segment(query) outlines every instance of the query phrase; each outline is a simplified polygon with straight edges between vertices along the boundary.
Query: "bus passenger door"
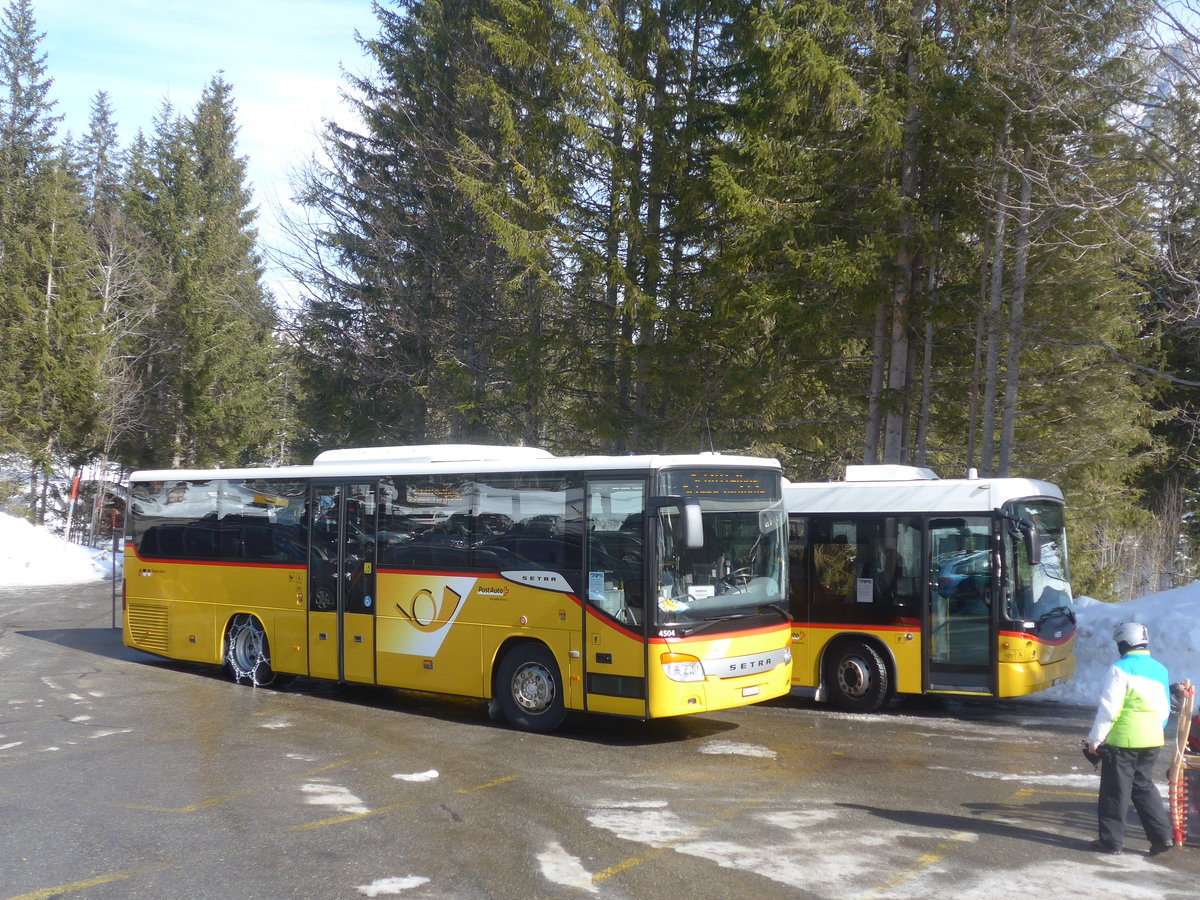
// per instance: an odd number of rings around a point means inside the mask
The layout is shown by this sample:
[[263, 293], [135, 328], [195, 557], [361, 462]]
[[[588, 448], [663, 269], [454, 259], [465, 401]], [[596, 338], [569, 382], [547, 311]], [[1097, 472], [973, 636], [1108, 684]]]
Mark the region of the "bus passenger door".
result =
[[586, 710], [643, 717], [648, 716], [648, 696], [646, 672], [646, 601], [645, 502], [647, 487], [645, 477], [590, 478], [587, 483], [585, 569], [585, 595], [583, 671]]
[[993, 583], [994, 579], [990, 519], [983, 517], [932, 518], [929, 529], [930, 577], [925, 634], [926, 668], [925, 689], [931, 692], [991, 695], [993, 691]]
[[375, 566], [376, 544], [376, 486], [371, 483], [314, 484], [310, 498], [309, 605], [308, 631], [310, 674], [316, 677], [367, 683], [375, 683]]

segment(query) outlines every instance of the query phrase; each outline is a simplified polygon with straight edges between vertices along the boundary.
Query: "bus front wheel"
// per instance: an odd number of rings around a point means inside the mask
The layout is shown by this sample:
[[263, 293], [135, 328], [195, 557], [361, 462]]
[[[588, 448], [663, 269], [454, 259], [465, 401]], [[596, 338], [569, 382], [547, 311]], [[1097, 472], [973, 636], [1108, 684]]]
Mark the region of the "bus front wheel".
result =
[[238, 614], [232, 619], [226, 635], [224, 657], [225, 672], [235, 683], [266, 687], [276, 681], [276, 674], [271, 665], [268, 639], [259, 621], [249, 614]]
[[527, 643], [516, 646], [504, 655], [497, 669], [494, 695], [504, 718], [513, 726], [531, 732], [545, 733], [555, 730], [566, 717], [561, 676], [554, 656], [543, 644]]
[[891, 688], [888, 670], [885, 662], [877, 649], [868, 643], [854, 641], [841, 644], [829, 651], [825, 663], [825, 682], [831, 702], [850, 712], [873, 712], [878, 710], [890, 699]]

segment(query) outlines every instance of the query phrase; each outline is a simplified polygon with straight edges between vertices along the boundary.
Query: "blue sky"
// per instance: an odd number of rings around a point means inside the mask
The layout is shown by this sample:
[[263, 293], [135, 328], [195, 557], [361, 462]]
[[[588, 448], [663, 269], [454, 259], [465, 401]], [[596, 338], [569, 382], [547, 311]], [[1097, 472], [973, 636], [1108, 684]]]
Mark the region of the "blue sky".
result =
[[[368, 38], [378, 31], [370, 0], [33, 0], [38, 31], [46, 33], [41, 45], [46, 54], [56, 111], [66, 117], [62, 127], [78, 136], [85, 130], [96, 91], [108, 91], [123, 145], [127, 145], [140, 128], [148, 134], [165, 98], [181, 113], [191, 113], [205, 84], [220, 70], [232, 86], [239, 127], [239, 151], [249, 162], [249, 176], [260, 212], [260, 231], [265, 244], [281, 242], [277, 211], [288, 202], [288, 173], [312, 154], [322, 118], [348, 118], [337, 92], [344, 82], [340, 67], [358, 75], [369, 69], [354, 36], [356, 30]], [[273, 289], [287, 290], [273, 277]]]

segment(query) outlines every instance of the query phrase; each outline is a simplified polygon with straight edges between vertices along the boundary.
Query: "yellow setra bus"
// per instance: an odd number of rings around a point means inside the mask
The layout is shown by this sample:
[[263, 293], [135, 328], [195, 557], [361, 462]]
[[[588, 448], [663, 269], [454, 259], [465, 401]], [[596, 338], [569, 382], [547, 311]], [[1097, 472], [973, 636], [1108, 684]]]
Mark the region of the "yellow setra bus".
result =
[[790, 516], [790, 607], [794, 622], [794, 684], [851, 711], [875, 711], [896, 694], [950, 694], [1004, 698], [1031, 694], [1065, 682], [1073, 675], [1076, 626], [1069, 575], [1063, 497], [1057, 485], [1021, 478], [940, 479], [927, 469], [895, 465], [849, 466], [844, 482], [784, 484], [784, 497]]
[[327, 450], [308, 467], [142, 471], [132, 474], [125, 557], [124, 643], [172, 659], [221, 664], [234, 681], [263, 686], [283, 676], [302, 676], [486, 698], [493, 714], [524, 730], [550, 731], [573, 709], [645, 719], [729, 708], [787, 694], [791, 685], [790, 622], [785, 612], [787, 517], [782, 505], [780, 468], [776, 461], [712, 454], [678, 456], [555, 457], [543, 450], [472, 445]]

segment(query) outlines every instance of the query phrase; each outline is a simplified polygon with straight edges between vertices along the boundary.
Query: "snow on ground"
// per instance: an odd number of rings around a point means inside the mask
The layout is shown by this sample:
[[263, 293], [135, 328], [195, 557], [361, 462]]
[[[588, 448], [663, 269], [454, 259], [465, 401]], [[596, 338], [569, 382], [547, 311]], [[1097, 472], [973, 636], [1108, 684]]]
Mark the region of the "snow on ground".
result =
[[65, 584], [76, 584], [112, 578], [112, 548], [94, 549], [68, 543], [45, 528], [37, 527], [23, 519], [0, 513], [0, 587]]
[[[1032, 695], [1031, 699], [1091, 706], [1097, 699], [1104, 676], [1118, 655], [1111, 634], [1115, 624], [1129, 620], [1145, 624], [1150, 632], [1152, 654], [1166, 665], [1173, 681], [1189, 680], [1200, 685], [1200, 581], [1186, 586], [1146, 596], [1123, 603], [1105, 604], [1086, 597], [1076, 599], [1078, 623], [1075, 675], [1069, 683]], [[0, 513], [0, 587], [83, 583], [112, 577], [111, 551], [90, 549], [67, 543], [44, 528], [36, 527], [21, 519]]]

